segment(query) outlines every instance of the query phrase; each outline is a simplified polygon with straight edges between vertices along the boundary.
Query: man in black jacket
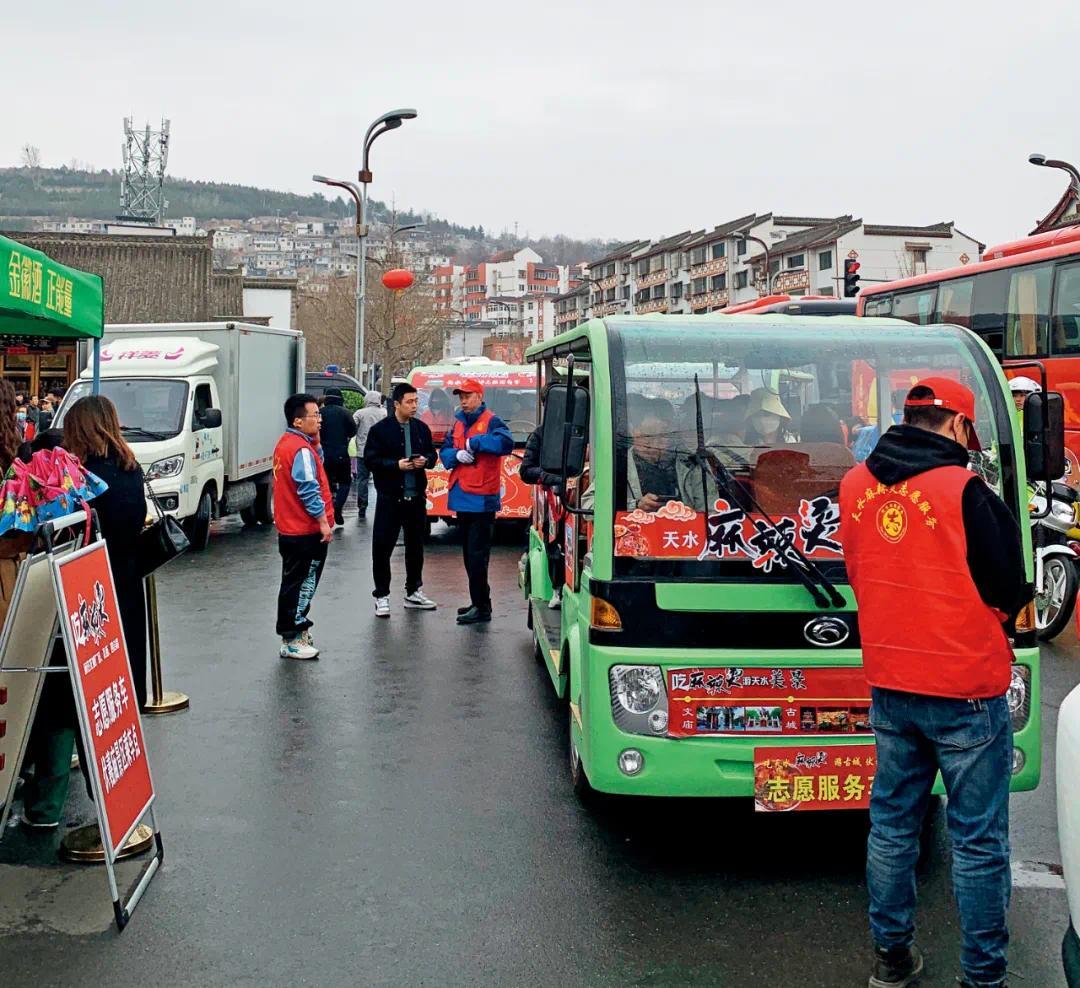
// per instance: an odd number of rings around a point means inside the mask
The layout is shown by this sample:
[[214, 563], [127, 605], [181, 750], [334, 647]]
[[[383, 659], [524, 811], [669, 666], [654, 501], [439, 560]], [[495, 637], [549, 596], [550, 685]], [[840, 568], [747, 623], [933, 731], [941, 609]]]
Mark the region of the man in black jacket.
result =
[[[563, 525], [561, 504], [545, 512], [545, 525], [544, 538], [548, 562], [549, 575], [553, 590], [552, 596], [548, 603], [550, 609], [560, 609], [564, 575]], [[543, 445], [543, 426], [541, 422], [529, 436], [522, 458], [519, 476], [525, 482], [531, 485], [539, 485], [552, 491], [557, 499], [560, 493], [561, 477], [544, 471], [541, 466], [541, 456]], [[545, 389], [543, 396], [545, 400], [549, 389]]]
[[344, 523], [342, 512], [351, 487], [352, 476], [348, 448], [349, 442], [356, 434], [356, 425], [352, 415], [345, 407], [340, 389], [330, 387], [325, 393], [320, 434], [320, 441], [323, 451], [325, 469], [333, 497], [335, 527], [342, 527]]
[[403, 383], [395, 386], [392, 396], [392, 413], [371, 427], [363, 453], [364, 462], [373, 477], [377, 495], [372, 540], [375, 611], [377, 618], [390, 617], [389, 597], [391, 576], [390, 559], [400, 531], [404, 530], [406, 567], [405, 608], [431, 610], [438, 606], [422, 591], [423, 548], [427, 527], [426, 502], [426, 470], [434, 467], [436, 455], [430, 428], [416, 417], [418, 403], [416, 387]]

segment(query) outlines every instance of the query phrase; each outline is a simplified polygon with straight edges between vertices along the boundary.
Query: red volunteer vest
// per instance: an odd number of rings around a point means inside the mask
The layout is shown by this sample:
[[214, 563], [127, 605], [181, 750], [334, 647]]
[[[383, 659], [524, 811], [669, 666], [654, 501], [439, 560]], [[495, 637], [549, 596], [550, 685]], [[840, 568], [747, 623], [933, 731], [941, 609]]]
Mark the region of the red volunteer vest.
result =
[[[499, 495], [501, 490], [501, 456], [478, 455], [474, 464], [457, 464], [451, 471], [449, 481], [450, 488], [457, 482], [464, 492], [482, 495]], [[468, 430], [460, 419], [455, 419], [453, 431], [453, 446], [455, 450], [464, 449], [469, 438], [486, 433], [493, 414], [489, 409], [485, 410]]]
[[305, 438], [287, 431], [279, 440], [274, 452], [273, 463], [274, 491], [274, 518], [277, 529], [282, 535], [305, 535], [316, 534], [320, 531], [318, 521], [310, 516], [299, 497], [292, 474], [293, 463], [298, 452], [306, 447], [314, 453], [318, 480], [326, 513], [332, 515], [332, 499], [328, 479], [321, 460], [314, 448]]
[[841, 534], [848, 577], [857, 601], [865, 676], [872, 686], [925, 695], [967, 699], [996, 697], [1005, 693], [1010, 683], [1012, 652], [997, 613], [982, 600], [969, 571], [961, 494], [974, 475], [960, 466], [938, 467], [891, 487], [880, 483], [863, 463], [846, 474], [840, 488]]

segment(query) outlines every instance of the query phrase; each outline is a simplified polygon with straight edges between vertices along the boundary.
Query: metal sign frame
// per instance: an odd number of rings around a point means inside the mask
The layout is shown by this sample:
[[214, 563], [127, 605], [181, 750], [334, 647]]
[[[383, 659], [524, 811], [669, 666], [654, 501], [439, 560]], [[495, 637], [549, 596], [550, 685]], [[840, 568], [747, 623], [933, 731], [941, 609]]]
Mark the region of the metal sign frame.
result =
[[[148, 749], [143, 735], [143, 752], [151, 787], [150, 797], [114, 850], [111, 839], [106, 805], [96, 763], [88, 772], [94, 797], [110, 892], [118, 930], [123, 931], [136, 907], [164, 860], [163, 843], [154, 808], [155, 796]], [[61, 571], [65, 565], [94, 551], [104, 551], [108, 562], [108, 547], [99, 538], [60, 558], [51, 559], [56, 604], [60, 628], [68, 659], [68, 667], [75, 696], [79, 725], [88, 757], [95, 750], [93, 725], [88, 720], [86, 699], [80, 678], [76, 670], [77, 652], [71, 632], [70, 622], [66, 620]], [[121, 900], [115, 873], [116, 855], [148, 813], [155, 839], [156, 852], [142, 871], [126, 904]], [[86, 521], [84, 511], [52, 521], [54, 530]], [[117, 605], [117, 622], [123, 637], [123, 622]], [[130, 662], [125, 648], [129, 678], [132, 682]], [[136, 704], [135, 717], [142, 723]]]

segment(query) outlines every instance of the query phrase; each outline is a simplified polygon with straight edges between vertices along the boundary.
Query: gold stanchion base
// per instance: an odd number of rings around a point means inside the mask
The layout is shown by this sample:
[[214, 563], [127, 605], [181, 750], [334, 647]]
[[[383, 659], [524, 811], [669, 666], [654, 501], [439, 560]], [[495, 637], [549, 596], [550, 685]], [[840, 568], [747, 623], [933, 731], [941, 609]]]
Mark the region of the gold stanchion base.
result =
[[[62, 860], [80, 863], [102, 863], [106, 860], [98, 826], [94, 823], [71, 831], [64, 836], [60, 844], [59, 855]], [[117, 860], [121, 860], [142, 854], [151, 849], [154, 843], [154, 834], [152, 828], [145, 824], [140, 824], [117, 855]]]
[[176, 712], [187, 709], [189, 705], [189, 698], [186, 694], [176, 691], [164, 691], [160, 702], [155, 702], [151, 697], [142, 712], [148, 715], [162, 714]]

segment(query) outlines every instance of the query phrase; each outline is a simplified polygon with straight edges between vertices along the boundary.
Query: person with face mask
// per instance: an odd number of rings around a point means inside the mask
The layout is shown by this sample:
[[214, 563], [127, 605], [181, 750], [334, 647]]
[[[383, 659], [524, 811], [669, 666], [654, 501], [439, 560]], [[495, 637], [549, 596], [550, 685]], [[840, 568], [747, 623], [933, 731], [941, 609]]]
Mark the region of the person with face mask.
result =
[[785, 427], [790, 421], [790, 416], [777, 393], [767, 388], [758, 388], [751, 393], [749, 406], [747, 410], [747, 431], [746, 440], [749, 445], [773, 445], [785, 442]]

